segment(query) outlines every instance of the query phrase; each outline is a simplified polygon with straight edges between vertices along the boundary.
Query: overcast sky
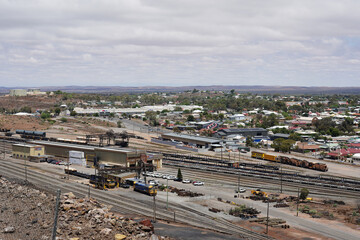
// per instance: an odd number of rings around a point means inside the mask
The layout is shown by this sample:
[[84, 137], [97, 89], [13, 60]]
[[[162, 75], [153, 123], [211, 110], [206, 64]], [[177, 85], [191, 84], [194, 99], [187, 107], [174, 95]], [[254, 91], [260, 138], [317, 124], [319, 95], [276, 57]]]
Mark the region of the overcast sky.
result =
[[360, 86], [359, 74], [360, 70], [360, 1], [356, 0], [293, 1], [289, 0], [278, 1], [236, 0], [171, 0], [165, 1], [149, 0], [145, 1], [133, 0], [81, 0], [46, 0], [40, 1], [0, 0], [0, 86], [54, 86], [66, 85], [169, 86], [202, 85], [285, 85], [308, 86]]

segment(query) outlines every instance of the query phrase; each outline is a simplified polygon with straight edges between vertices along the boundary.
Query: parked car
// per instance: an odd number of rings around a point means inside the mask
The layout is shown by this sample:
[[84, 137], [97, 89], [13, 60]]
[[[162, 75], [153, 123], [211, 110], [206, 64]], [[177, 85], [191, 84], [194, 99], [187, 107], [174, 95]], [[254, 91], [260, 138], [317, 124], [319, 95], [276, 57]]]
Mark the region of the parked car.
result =
[[156, 173], [155, 172], [154, 177], [158, 178], [162, 178], [163, 176], [163, 175], [159, 173]]
[[176, 179], [176, 177], [172, 175], [168, 175], [166, 178], [166, 179], [171, 180], [172, 180]]
[[166, 178], [170, 175], [165, 175], [167, 174], [163, 175], [162, 176], [163, 179], [168, 179]]
[[152, 185], [157, 186], [159, 185], [159, 181], [155, 180], [150, 180], [149, 179], [148, 184]]
[[203, 182], [199, 181], [194, 181], [193, 184], [195, 186], [202, 186], [205, 184]]
[[130, 188], [130, 185], [125, 183], [120, 183], [119, 186], [123, 188]]
[[190, 184], [192, 182], [188, 179], [184, 179], [183, 181], [182, 179], [182, 183], [186, 184]]
[[238, 188], [240, 189], [236, 189], [235, 192], [238, 193], [245, 193], [246, 191], [246, 189], [244, 188]]

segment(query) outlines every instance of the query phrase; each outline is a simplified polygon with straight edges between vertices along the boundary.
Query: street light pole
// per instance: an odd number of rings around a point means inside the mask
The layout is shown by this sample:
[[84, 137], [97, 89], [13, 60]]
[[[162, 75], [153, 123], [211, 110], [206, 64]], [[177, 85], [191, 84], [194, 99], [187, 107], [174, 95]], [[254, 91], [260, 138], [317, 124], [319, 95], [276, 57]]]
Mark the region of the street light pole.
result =
[[299, 206], [299, 189], [298, 187], [298, 192], [297, 205], [297, 215], [295, 216], [298, 216], [299, 210], [298, 212]]
[[24, 160], [25, 174], [25, 181], [27, 184], [27, 165], [26, 158], [27, 158], [25, 154], [25, 148], [26, 150], [25, 143], [24, 141], [23, 144], [23, 151], [24, 149], [23, 154], [24, 154], [23, 157], [24, 155]]
[[240, 189], [240, 172], [238, 172], [238, 192]]
[[268, 234], [268, 230], [269, 220], [269, 198], [267, 201], [267, 217], [266, 230], [266, 234]]
[[167, 204], [166, 202], [167, 206], [166, 208], [167, 208], [168, 211], [168, 188], [169, 190], [168, 182], [168, 178], [167, 180]]
[[282, 165], [280, 161], [280, 182], [281, 180], [280, 185], [280, 193], [282, 193], [282, 189], [283, 191], [282, 186]]

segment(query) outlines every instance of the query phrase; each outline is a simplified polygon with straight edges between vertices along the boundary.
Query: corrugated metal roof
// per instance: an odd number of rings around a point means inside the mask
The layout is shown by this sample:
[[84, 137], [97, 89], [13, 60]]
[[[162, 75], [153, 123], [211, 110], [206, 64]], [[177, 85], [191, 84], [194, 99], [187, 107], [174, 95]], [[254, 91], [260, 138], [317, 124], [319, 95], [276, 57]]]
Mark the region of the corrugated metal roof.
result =
[[215, 138], [211, 138], [198, 136], [182, 134], [174, 133], [165, 133], [167, 134], [162, 134], [162, 136], [171, 137], [182, 138], [184, 139], [196, 141], [208, 143], [217, 143], [221, 141], [223, 141], [222, 140]]

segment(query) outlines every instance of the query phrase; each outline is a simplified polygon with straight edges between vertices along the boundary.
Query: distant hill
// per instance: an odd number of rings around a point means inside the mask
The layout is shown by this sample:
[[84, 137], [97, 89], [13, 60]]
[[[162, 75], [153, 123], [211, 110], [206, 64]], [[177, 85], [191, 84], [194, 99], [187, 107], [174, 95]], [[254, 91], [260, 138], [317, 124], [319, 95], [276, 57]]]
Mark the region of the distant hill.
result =
[[[246, 85], [235, 85], [231, 86], [227, 85], [215, 85], [211, 86], [183, 86], [179, 87], [159, 86], [128, 87], [114, 86], [50, 86], [38, 87], [43, 91], [52, 91], [59, 90], [67, 92], [82, 93], [96, 93], [105, 94], [114, 93], [112, 94], [121, 93], [134, 93], [157, 92], [179, 92], [196, 89], [201, 90], [228, 91], [234, 88], [237, 92], [264, 93], [269, 93], [273, 94], [277, 93], [282, 94], [360, 94], [360, 87], [313, 87], [291, 86], [276, 86], [254, 85], [250, 86]], [[11, 88], [9, 87], [0, 87], [0, 93], [3, 94], [8, 93]]]

